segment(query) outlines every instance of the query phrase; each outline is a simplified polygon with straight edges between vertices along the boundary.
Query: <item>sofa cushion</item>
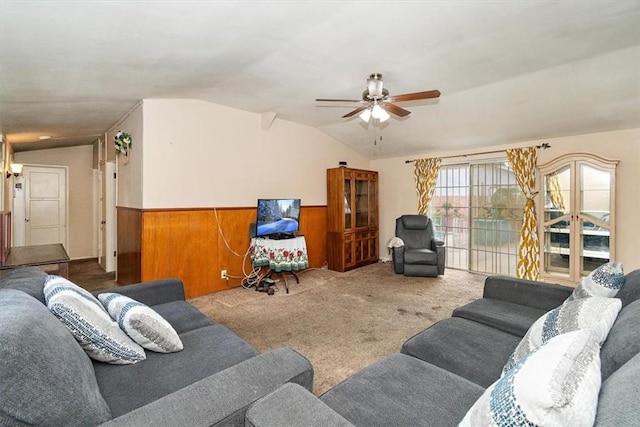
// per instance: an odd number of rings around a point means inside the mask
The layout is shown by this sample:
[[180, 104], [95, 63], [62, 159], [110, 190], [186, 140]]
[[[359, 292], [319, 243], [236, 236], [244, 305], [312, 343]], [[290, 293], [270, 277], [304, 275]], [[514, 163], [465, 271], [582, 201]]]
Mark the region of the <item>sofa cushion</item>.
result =
[[465, 378], [483, 387], [488, 387], [500, 377], [503, 367], [509, 357], [520, 341], [519, 337], [483, 324], [459, 317], [452, 317], [440, 321], [409, 339], [403, 344], [401, 352], [440, 367]]
[[90, 357], [97, 360], [115, 364], [127, 364], [136, 363], [145, 359], [144, 349], [129, 338], [111, 318], [102, 305], [92, 294], [64, 278], [52, 275], [47, 278], [44, 288], [45, 300], [49, 309], [66, 326]]
[[44, 283], [48, 276], [43, 270], [30, 266], [28, 267], [20, 267], [9, 270], [0, 277], [0, 289], [15, 289], [20, 290], [32, 296], [45, 305], [44, 293], [43, 292]]
[[171, 302], [150, 306], [160, 315], [180, 334], [203, 327], [215, 325], [212, 321], [200, 311], [188, 302], [184, 301], [175, 301]]
[[296, 383], [288, 383], [257, 401], [247, 410], [245, 418], [245, 427], [279, 427], [286, 426], [293, 427], [297, 426], [312, 427], [353, 427], [353, 425], [338, 414], [321, 401], [305, 388]]
[[113, 320], [115, 320], [123, 331], [137, 343], [146, 349], [153, 351], [165, 353], [180, 351], [183, 349], [183, 345], [177, 333], [169, 323], [156, 312], [148, 306], [123, 295], [108, 292], [99, 294], [98, 298], [104, 306]]
[[640, 355], [636, 355], [629, 361], [622, 366], [603, 382], [601, 388], [598, 403], [598, 408], [596, 416], [595, 426], [632, 426], [637, 425], [640, 418], [640, 406], [638, 403], [638, 396], [640, 396], [640, 384], [638, 380], [640, 377]]
[[135, 365], [117, 366], [99, 362], [93, 362], [98, 383], [114, 417], [119, 416], [196, 382], [258, 354], [256, 350], [224, 326], [220, 325], [207, 326], [180, 335], [185, 350], [175, 353], [164, 353], [148, 352], [146, 360]]
[[110, 411], [99, 390], [90, 360], [69, 332], [41, 302], [21, 291], [3, 288], [0, 292], [0, 376], [0, 425], [50, 425], [83, 426], [100, 424], [111, 418]]
[[452, 316], [456, 317], [460, 317], [475, 321], [518, 336], [523, 337], [531, 325], [539, 318], [549, 310], [531, 307], [491, 298], [482, 298], [465, 305], [457, 308], [453, 311]]
[[533, 324], [516, 348], [505, 365], [503, 373], [512, 368], [531, 352], [538, 348], [557, 335], [581, 329], [587, 329], [593, 332], [600, 345], [605, 340], [619, 313], [621, 306], [621, 300], [614, 298], [593, 297], [589, 298], [582, 298], [566, 302], [559, 307], [546, 313]]
[[600, 374], [599, 344], [590, 331], [579, 330], [554, 337], [541, 347], [529, 355], [486, 390], [466, 415], [460, 426], [509, 425], [516, 426], [544, 425], [555, 426], [592, 426], [595, 418], [601, 381]]
[[640, 353], [640, 330], [638, 326], [640, 323], [640, 301], [636, 301], [625, 307], [621, 310], [602, 347], [601, 352], [601, 368], [603, 380], [607, 378], [614, 372], [637, 354]]
[[482, 394], [485, 388], [436, 366], [403, 354], [392, 354], [358, 372], [322, 395], [320, 399], [354, 425], [363, 426], [410, 426], [427, 425], [434, 427], [455, 425], [462, 419], [465, 413]]
[[640, 298], [640, 269], [637, 269], [626, 275], [624, 284], [620, 290], [616, 295], [617, 298], [621, 299], [623, 307], [635, 301]]
[[598, 267], [592, 271], [588, 276], [583, 278], [580, 285], [578, 285], [568, 299], [569, 301], [580, 298], [597, 296], [604, 297], [614, 297], [625, 283], [625, 279], [622, 264], [618, 262], [609, 262]]

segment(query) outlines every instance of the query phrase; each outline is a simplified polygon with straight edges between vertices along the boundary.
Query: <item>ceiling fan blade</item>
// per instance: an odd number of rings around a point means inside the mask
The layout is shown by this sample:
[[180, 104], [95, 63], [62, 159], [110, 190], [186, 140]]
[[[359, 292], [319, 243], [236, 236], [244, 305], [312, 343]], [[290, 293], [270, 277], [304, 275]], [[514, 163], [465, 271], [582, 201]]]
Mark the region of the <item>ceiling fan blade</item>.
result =
[[405, 117], [412, 113], [411, 112], [407, 110], [393, 104], [389, 103], [385, 103], [383, 106], [387, 111], [395, 115], [401, 117]]
[[360, 103], [364, 101], [360, 100], [339, 99], [315, 99], [315, 101], [320, 102], [356, 102]]
[[441, 94], [439, 90], [430, 90], [432, 91], [427, 91], [398, 95], [389, 97], [388, 102], [394, 102], [411, 101], [416, 100], [438, 98]]
[[348, 118], [353, 116], [359, 113], [368, 108], [368, 106], [362, 106], [342, 116], [342, 118]]

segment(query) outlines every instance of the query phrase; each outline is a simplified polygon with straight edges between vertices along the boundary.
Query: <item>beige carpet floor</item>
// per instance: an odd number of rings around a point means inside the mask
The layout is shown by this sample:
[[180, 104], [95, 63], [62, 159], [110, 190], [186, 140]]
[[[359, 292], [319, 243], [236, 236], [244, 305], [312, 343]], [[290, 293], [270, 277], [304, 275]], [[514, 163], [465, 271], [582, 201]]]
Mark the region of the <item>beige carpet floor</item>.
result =
[[299, 274], [300, 283], [296, 284], [293, 276], [287, 275], [290, 293], [286, 294], [282, 280], [277, 285], [279, 290], [272, 296], [250, 289], [236, 288], [189, 300], [215, 322], [225, 325], [259, 350], [264, 351], [282, 346], [289, 346], [303, 354], [311, 361], [315, 372], [314, 393], [321, 394], [349, 376], [386, 355], [399, 351], [404, 341], [437, 321], [450, 316], [454, 308], [481, 297], [485, 276], [449, 269], [440, 278], [410, 278], [394, 274], [390, 263], [379, 263], [343, 273], [322, 269], [308, 270]]

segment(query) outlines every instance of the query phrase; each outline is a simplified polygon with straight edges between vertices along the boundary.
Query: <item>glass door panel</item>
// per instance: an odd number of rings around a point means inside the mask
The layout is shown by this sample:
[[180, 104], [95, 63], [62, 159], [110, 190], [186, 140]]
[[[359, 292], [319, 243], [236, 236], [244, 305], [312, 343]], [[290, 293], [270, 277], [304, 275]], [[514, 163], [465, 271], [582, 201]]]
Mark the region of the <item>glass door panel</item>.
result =
[[545, 270], [551, 272], [568, 276], [570, 272], [571, 234], [571, 182], [572, 170], [571, 166], [566, 166], [549, 174], [544, 177], [544, 215], [542, 219], [544, 223], [544, 230], [543, 243]]
[[370, 213], [371, 216], [370, 221], [371, 224], [377, 224], [378, 220], [376, 216], [377, 211], [376, 207], [377, 205], [376, 182], [372, 180], [369, 183], [369, 199], [371, 208]]
[[585, 164], [581, 164], [580, 177], [581, 204], [580, 209], [580, 240], [579, 244], [581, 255], [581, 275], [586, 276], [591, 271], [601, 265], [610, 261], [610, 222], [611, 188], [611, 172], [600, 170]]
[[344, 205], [345, 225], [345, 229], [352, 229], [352, 223], [351, 200], [351, 178], [345, 178], [344, 183]]
[[356, 220], [356, 228], [363, 227], [367, 227], [369, 224], [369, 180], [356, 179], [355, 184], [355, 198]]

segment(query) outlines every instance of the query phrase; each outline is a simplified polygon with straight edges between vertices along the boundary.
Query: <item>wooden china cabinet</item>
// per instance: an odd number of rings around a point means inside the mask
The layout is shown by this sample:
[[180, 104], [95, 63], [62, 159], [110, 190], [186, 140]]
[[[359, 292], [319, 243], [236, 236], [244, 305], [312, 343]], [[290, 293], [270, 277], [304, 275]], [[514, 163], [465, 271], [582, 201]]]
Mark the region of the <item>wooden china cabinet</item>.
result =
[[378, 242], [379, 238], [378, 221], [378, 172], [341, 167], [327, 170], [327, 256], [329, 269], [342, 272], [366, 265], [378, 262]]

